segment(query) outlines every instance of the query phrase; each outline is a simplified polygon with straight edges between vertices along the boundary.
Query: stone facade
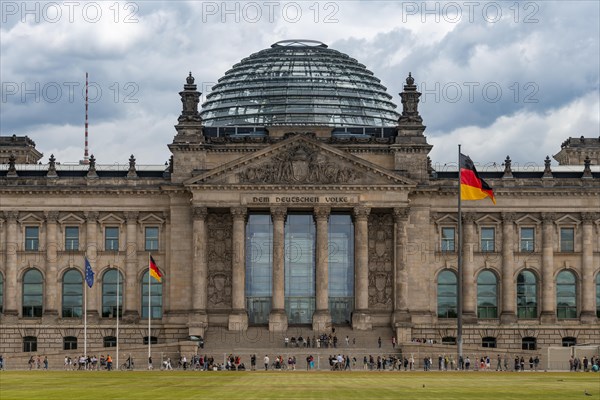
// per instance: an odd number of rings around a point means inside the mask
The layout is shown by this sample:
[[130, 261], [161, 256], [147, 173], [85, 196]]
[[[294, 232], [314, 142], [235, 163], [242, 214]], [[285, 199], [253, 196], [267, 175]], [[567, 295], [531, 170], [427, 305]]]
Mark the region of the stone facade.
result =
[[[83, 318], [65, 316], [65, 274], [72, 269], [84, 273], [84, 256], [89, 259], [96, 275], [94, 286], [87, 291], [88, 344], [101, 347], [103, 339], [114, 335], [114, 317], [104, 309], [105, 272], [116, 269], [122, 274], [122, 345], [139, 344], [148, 336], [142, 294], [149, 252], [163, 273], [162, 292], [159, 317], [153, 320], [151, 335], [161, 343], [184, 341], [189, 335], [203, 335], [208, 327], [222, 326], [232, 331], [244, 331], [249, 324], [246, 302], [246, 255], [245, 228], [249, 213], [269, 213], [272, 221], [272, 277], [271, 310], [265, 329], [282, 332], [289, 327], [285, 307], [285, 221], [290, 212], [304, 211], [315, 216], [315, 310], [311, 327], [317, 331], [330, 329], [332, 321], [328, 306], [328, 221], [332, 213], [351, 214], [354, 228], [354, 306], [350, 323], [353, 329], [366, 330], [381, 326], [392, 326], [401, 342], [423, 337], [439, 342], [457, 337], [456, 318], [439, 316], [440, 274], [444, 271], [458, 272], [456, 237], [442, 236], [457, 229], [457, 172], [432, 171], [426, 157], [432, 146], [427, 143], [417, 105], [419, 95], [410, 76], [401, 96], [404, 110], [396, 128], [389, 136], [334, 136], [329, 128], [267, 127], [265, 136], [213, 136], [205, 134], [197, 109], [199, 96], [191, 74], [181, 94], [183, 108], [170, 149], [174, 155], [168, 169], [136, 169], [133, 156], [127, 169], [109, 171], [93, 161], [78, 172], [68, 171], [52, 161], [47, 176], [29, 173], [18, 165], [0, 170], [0, 266], [2, 310], [0, 314], [0, 353], [22, 352], [25, 338], [37, 338], [37, 349], [61, 351], [64, 337], [75, 337], [83, 343]], [[580, 343], [599, 342], [597, 294], [600, 270], [600, 170], [582, 165], [567, 172], [544, 170], [512, 171], [508, 158], [505, 173], [479, 171], [494, 189], [498, 205], [485, 201], [463, 202], [463, 286], [464, 344], [481, 345], [484, 338], [494, 338], [498, 347], [521, 349], [523, 338], [535, 338], [539, 349], [573, 338]], [[563, 319], [557, 311], [557, 278], [563, 270], [575, 276], [575, 316]], [[482, 271], [490, 271], [496, 279], [494, 314], [483, 319], [478, 304], [478, 278]], [[523, 270], [533, 273], [535, 316], [519, 317], [518, 278]], [[34, 269], [41, 273], [41, 313], [25, 307], [26, 273]], [[77, 231], [77, 244], [68, 236]]]

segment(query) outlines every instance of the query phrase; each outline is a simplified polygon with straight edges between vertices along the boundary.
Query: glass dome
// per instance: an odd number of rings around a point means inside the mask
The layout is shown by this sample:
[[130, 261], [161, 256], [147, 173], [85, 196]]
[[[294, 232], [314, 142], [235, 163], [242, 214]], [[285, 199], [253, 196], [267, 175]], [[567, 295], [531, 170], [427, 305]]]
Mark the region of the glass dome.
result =
[[347, 55], [329, 48], [323, 43], [310, 40], [286, 40], [275, 43], [269, 48], [253, 54], [237, 63], [218, 81], [202, 106], [201, 116], [206, 127], [232, 126], [288, 126], [292, 125], [345, 127], [374, 126], [383, 127], [396, 126], [399, 116], [395, 110], [396, 106], [380, 81], [366, 67]]

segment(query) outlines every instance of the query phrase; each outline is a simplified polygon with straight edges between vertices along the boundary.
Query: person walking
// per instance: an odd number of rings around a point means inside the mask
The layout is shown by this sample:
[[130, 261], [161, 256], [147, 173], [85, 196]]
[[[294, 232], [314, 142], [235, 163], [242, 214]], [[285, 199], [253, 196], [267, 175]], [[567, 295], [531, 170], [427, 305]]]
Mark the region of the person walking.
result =
[[378, 339], [378, 347], [381, 348], [382, 341], [380, 336]]
[[44, 370], [48, 370], [48, 366], [49, 362], [48, 361], [47, 356], [45, 356], [43, 362], [44, 366]]
[[264, 360], [265, 371], [269, 370], [268, 369], [270, 359], [269, 359], [268, 355], [265, 355]]

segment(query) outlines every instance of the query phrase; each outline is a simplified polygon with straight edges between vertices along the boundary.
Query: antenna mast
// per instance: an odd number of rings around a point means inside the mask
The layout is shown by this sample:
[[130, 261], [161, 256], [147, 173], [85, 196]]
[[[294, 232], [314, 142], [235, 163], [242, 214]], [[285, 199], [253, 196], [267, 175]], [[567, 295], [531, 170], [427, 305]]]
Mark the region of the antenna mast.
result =
[[82, 162], [82, 164], [89, 164], [88, 140], [88, 74], [86, 71], [86, 81], [85, 86], [86, 84], [85, 93], [85, 139], [84, 154], [84, 158]]

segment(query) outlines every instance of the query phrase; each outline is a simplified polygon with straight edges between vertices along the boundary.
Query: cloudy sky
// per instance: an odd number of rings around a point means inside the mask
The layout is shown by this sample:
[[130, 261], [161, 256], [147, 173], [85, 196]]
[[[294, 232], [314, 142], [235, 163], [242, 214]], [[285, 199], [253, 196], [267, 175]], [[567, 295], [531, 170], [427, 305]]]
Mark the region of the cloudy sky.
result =
[[455, 161], [456, 143], [480, 163], [500, 163], [510, 154], [514, 165], [541, 164], [545, 156], [558, 153], [562, 141], [571, 136], [599, 137], [600, 133], [600, 70], [600, 1], [458, 1], [454, 2], [420, 1], [305, 1], [203, 2], [199, 1], [65, 2], [26, 2], [1, 0], [0, 79], [2, 85], [0, 135], [29, 135], [44, 154], [45, 162], [52, 152], [59, 162], [75, 162], [83, 156], [85, 72], [90, 73], [90, 148], [100, 164], [126, 163], [132, 152], [140, 164], [162, 164], [171, 156], [166, 145], [172, 141], [181, 104], [178, 94], [190, 70], [204, 95], [231, 66], [247, 56], [283, 39], [315, 39], [355, 58], [372, 70], [400, 106], [399, 93], [410, 70], [422, 94], [420, 109], [429, 142], [434, 145], [431, 156], [436, 165]]

